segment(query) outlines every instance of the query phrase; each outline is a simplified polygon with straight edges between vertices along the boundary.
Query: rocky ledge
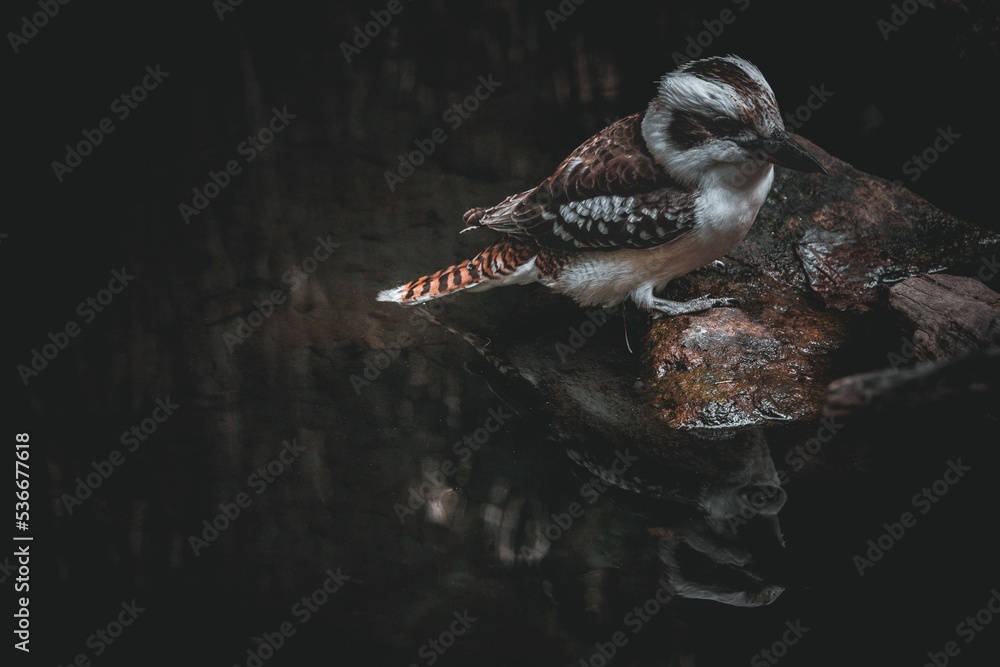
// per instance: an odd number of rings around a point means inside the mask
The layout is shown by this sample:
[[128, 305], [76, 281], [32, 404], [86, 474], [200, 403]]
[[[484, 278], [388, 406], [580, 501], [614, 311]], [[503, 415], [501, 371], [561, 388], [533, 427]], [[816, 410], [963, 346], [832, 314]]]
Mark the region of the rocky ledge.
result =
[[[915, 371], [920, 377], [949, 375], [953, 360], [1000, 341], [1000, 297], [988, 286], [998, 282], [1000, 237], [941, 211], [903, 187], [859, 171], [800, 138], [824, 163], [830, 174], [804, 174], [779, 168], [772, 191], [749, 235], [725, 261], [725, 268], [706, 268], [671, 283], [665, 296], [678, 301], [705, 295], [735, 297], [741, 305], [677, 317], [653, 319], [626, 305], [625, 312], [583, 311], [567, 300], [536, 288], [516, 288], [464, 296], [448, 305], [445, 317], [453, 328], [478, 335], [492, 368], [505, 368], [504, 379], [487, 369], [513, 403], [529, 404], [559, 439], [599, 441], [605, 445], [644, 442], [651, 454], [694, 439], [729, 440], [743, 431], [765, 430], [790, 447], [816, 433], [825, 415], [844, 415], [870, 400], [861, 377], [885, 375], [887, 392], [918, 363], [937, 364]], [[949, 395], [995, 396], [997, 380], [993, 361], [953, 369], [960, 386], [952, 384]], [[943, 397], [924, 382], [925, 403]]]

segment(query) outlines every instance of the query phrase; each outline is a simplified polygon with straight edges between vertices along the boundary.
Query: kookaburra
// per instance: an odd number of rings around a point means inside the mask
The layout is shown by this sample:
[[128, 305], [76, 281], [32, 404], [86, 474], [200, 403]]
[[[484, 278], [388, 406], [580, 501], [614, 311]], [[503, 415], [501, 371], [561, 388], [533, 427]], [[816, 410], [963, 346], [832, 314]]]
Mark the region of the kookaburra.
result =
[[537, 282], [572, 298], [582, 306], [615, 306], [630, 298], [640, 307], [670, 315], [689, 313], [732, 303], [732, 299], [700, 297], [683, 303], [655, 296], [669, 281], [709, 264], [730, 252], [746, 235], [773, 184], [774, 164], [808, 172], [826, 172], [822, 165], [787, 134], [773, 92], [757, 67], [739, 57], [725, 56], [690, 62], [663, 77], [647, 110], [615, 122], [579, 146], [537, 187], [513, 196], [490, 208], [473, 208], [464, 215], [465, 231], [484, 227], [501, 233], [502, 237], [473, 258], [379, 294], [377, 299], [411, 306], [458, 291]]

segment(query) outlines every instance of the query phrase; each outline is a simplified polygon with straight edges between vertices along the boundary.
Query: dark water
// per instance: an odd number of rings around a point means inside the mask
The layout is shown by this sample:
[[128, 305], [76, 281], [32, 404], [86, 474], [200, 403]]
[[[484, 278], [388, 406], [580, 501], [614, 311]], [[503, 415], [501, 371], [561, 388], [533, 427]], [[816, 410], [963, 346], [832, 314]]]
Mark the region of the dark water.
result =
[[[992, 224], [984, 164], [996, 148], [981, 82], [996, 79], [996, 16], [985, 5], [942, 2], [919, 10], [887, 41], [876, 26], [892, 6], [802, 8], [751, 3], [583, 3], [553, 32], [544, 13], [559, 3], [403, 1], [401, 13], [348, 63], [339, 45], [383, 3], [243, 3], [219, 18], [212, 2], [178, 7], [65, 5], [13, 58], [16, 136], [27, 148], [13, 163], [10, 195], [26, 209], [8, 220], [0, 246], [8, 293], [9, 379], [16, 390], [8, 433], [30, 432], [32, 513], [31, 612], [31, 664], [77, 664], [540, 665], [924, 664], [955, 641], [951, 665], [994, 665], [1000, 632], [987, 605], [997, 589], [996, 420], [982, 406], [945, 404], [940, 414], [887, 418], [866, 431], [819, 442], [819, 425], [691, 436], [638, 428], [630, 397], [641, 390], [643, 317], [613, 313], [569, 357], [556, 346], [589, 321], [584, 310], [528, 289], [455, 298], [437, 316], [483, 338], [523, 375], [512, 382], [459, 335], [422, 316], [372, 300], [379, 290], [477, 252], [483, 239], [456, 236], [462, 213], [537, 183], [567, 151], [611, 119], [643, 108], [655, 79], [673, 67], [672, 54], [727, 8], [738, 17], [707, 50], [740, 53], [761, 66], [785, 107], [794, 109], [824, 82], [835, 94], [800, 131], [838, 156], [887, 178], [899, 178], [941, 207], [977, 223]], [[901, 169], [951, 124], [963, 137], [914, 182]], [[60, 181], [52, 165], [107, 117], [116, 127]], [[386, 183], [400, 158], [441, 130], [447, 137], [403, 182]], [[501, 84], [472, 110], [465, 101], [492, 75]], [[133, 108], [114, 99], [146, 80], [146, 92]], [[35, 375], [21, 375], [36, 349], [51, 357]], [[36, 6], [11, 7], [10, 30]], [[2, 587], [14, 599], [15, 577], [4, 571]], [[812, 437], [817, 452], [795, 453]]]

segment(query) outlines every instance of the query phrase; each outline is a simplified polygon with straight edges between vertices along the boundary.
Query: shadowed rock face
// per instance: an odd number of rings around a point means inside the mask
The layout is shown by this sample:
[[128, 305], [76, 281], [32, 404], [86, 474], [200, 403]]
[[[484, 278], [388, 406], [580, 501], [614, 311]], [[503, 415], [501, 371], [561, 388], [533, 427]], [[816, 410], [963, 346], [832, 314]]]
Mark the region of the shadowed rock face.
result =
[[787, 283], [783, 292], [808, 290], [821, 298], [826, 307], [841, 310], [875, 309], [884, 299], [887, 286], [911, 276], [940, 271], [974, 271], [985, 257], [998, 251], [999, 237], [944, 213], [904, 188], [859, 171], [803, 139], [798, 139], [820, 157], [830, 175], [806, 175], [779, 168], [771, 193], [752, 231], [732, 256], [741, 264], [751, 264]]

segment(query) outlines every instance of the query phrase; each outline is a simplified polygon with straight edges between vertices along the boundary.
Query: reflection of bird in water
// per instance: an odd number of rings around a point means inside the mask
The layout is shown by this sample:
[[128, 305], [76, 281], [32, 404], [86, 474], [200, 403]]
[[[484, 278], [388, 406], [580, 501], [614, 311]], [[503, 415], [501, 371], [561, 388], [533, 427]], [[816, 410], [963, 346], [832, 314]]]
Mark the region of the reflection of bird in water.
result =
[[672, 315], [693, 312], [731, 303], [730, 299], [699, 298], [682, 304], [653, 295], [673, 279], [713, 262], [731, 251], [744, 238], [772, 186], [774, 163], [805, 171], [823, 171], [823, 166], [786, 134], [773, 92], [755, 65], [730, 55], [694, 61], [665, 76], [647, 110], [615, 122], [581, 145], [541, 184], [487, 209], [475, 208], [465, 213], [466, 230], [484, 227], [502, 233], [503, 237], [472, 259], [379, 294], [377, 299], [411, 305], [459, 291], [538, 282], [585, 305], [615, 306], [630, 298], [643, 308]]
[[[782, 592], [779, 569], [787, 560], [777, 514], [787, 500], [762, 431], [747, 429], [705, 438], [669, 428], [635, 382], [630, 354], [598, 334], [590, 344], [564, 360], [553, 352], [553, 343], [565, 335], [564, 320], [556, 316], [551, 332], [539, 322], [526, 337], [495, 329], [492, 343], [452, 323], [419, 310], [428, 320], [465, 339], [486, 361], [472, 367], [527, 425], [538, 425], [538, 433], [551, 442], [539, 442], [539, 450], [520, 466], [488, 464], [477, 457], [470, 462], [479, 469], [486, 468], [489, 487], [475, 515], [480, 518], [494, 556], [507, 567], [522, 565], [548, 567], [567, 558], [581, 562], [586, 587], [594, 587], [608, 573], [642, 558], [669, 581], [677, 595], [747, 607], [771, 603]], [[551, 466], [555, 478], [564, 477], [562, 451], [568, 453], [582, 479], [567, 484], [539, 471]], [[599, 608], [600, 590], [590, 591], [588, 606]]]
[[[731, 445], [738, 449], [744, 465], [725, 474], [704, 476], [690, 470], [674, 470], [660, 483], [646, 477], [638, 460], [635, 468], [619, 472], [624, 452], [618, 451], [613, 459], [604, 461], [570, 450], [570, 457], [593, 475], [579, 487], [577, 497], [558, 503], [536, 501], [512, 490], [505, 479], [494, 486], [482, 515], [497, 557], [506, 565], [538, 565], [558, 552], [561, 561], [568, 552], [577, 551], [589, 564], [586, 586], [604, 581], [600, 571], [612, 570], [637, 556], [627, 550], [636, 546], [631, 538], [618, 545], [613, 537], [644, 532], [656, 546], [661, 569], [676, 596], [712, 600], [735, 606], [760, 606], [772, 603], [785, 590], [772, 576], [783, 559], [784, 544], [777, 516], [786, 499], [764, 439], [757, 434]], [[601, 598], [601, 591], [594, 589], [587, 592], [591, 601]]]

